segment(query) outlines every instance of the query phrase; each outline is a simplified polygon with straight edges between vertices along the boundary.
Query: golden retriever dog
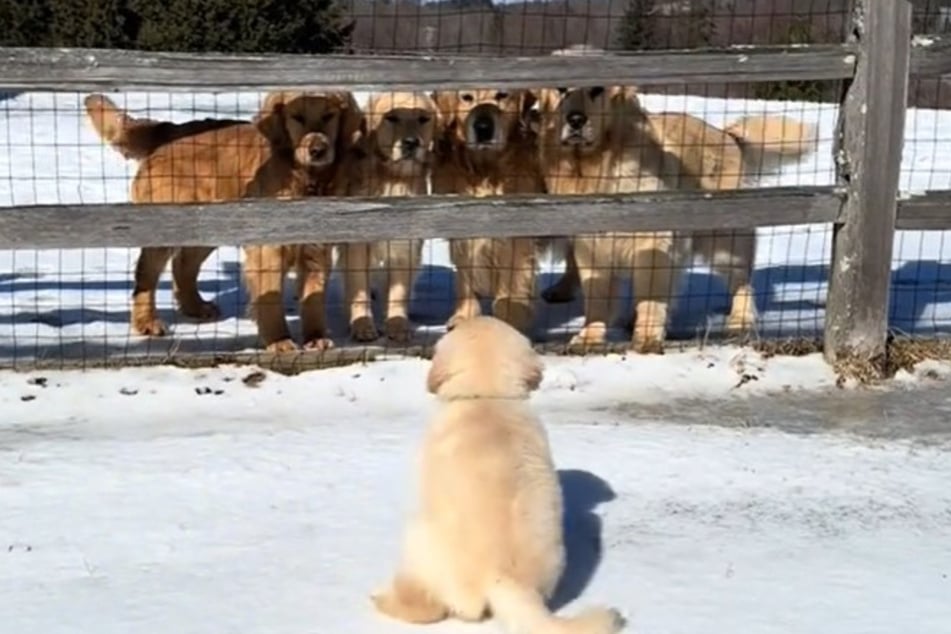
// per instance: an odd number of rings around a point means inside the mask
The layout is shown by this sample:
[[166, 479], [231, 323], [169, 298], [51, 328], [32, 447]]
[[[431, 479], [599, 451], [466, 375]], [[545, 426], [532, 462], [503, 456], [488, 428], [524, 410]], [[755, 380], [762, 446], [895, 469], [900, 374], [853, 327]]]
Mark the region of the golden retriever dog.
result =
[[[646, 112], [642, 109], [632, 88], [610, 87], [540, 90], [539, 99], [541, 118], [540, 158], [548, 192], [554, 194], [604, 194], [673, 189], [686, 180], [688, 186], [697, 186], [673, 154], [667, 153], [656, 138]], [[599, 345], [605, 342], [607, 328], [619, 305], [615, 291], [618, 281], [625, 276], [632, 279], [636, 296], [636, 315], [632, 346], [638, 352], [661, 352], [666, 336], [666, 326], [671, 298], [676, 290], [690, 250], [689, 236], [673, 231], [655, 232], [590, 234], [575, 236], [572, 240], [572, 248], [584, 294], [585, 323], [581, 331], [572, 338], [572, 345]]]
[[[265, 197], [290, 197], [326, 193], [335, 176], [337, 157], [346, 153], [363, 117], [350, 93], [309, 93], [282, 91], [269, 94], [254, 121], [217, 126], [214, 120], [176, 124], [132, 119], [100, 95], [86, 100], [87, 114], [102, 138], [125, 155], [142, 158], [131, 188], [131, 200], [136, 203], [201, 203]], [[329, 247], [310, 244], [306, 245], [257, 245], [245, 247], [244, 277], [262, 344], [270, 351], [281, 352], [297, 349], [289, 333], [282, 301], [283, 280], [289, 267], [296, 268], [304, 347], [324, 349], [331, 344], [326, 337], [325, 290], [329, 269]], [[218, 307], [202, 298], [197, 289], [198, 271], [215, 247], [143, 247], [136, 267], [131, 320], [133, 330], [140, 335], [162, 336], [167, 329], [156, 313], [155, 293], [160, 275], [171, 258], [175, 298], [183, 315], [203, 320], [217, 319]]]
[[[361, 143], [350, 152], [342, 170], [345, 176], [334, 189], [335, 195], [369, 197], [397, 197], [426, 195], [436, 133], [440, 126], [437, 106], [430, 96], [424, 93], [404, 92], [387, 92], [370, 96], [365, 114]], [[357, 341], [372, 341], [380, 336], [373, 317], [370, 288], [382, 279], [386, 290], [384, 332], [387, 338], [396, 342], [408, 342], [413, 334], [408, 315], [410, 295], [421, 261], [423, 240], [394, 240], [369, 243], [349, 243], [340, 246], [344, 269], [345, 303], [348, 307], [351, 338]]]
[[[489, 196], [509, 194], [544, 193], [545, 187], [538, 164], [537, 141], [526, 120], [535, 99], [529, 91], [481, 90], [435, 92], [433, 96], [440, 110], [443, 126], [432, 171], [432, 193]], [[493, 297], [492, 314], [525, 333], [532, 325], [536, 253], [536, 241], [529, 237], [505, 239], [450, 239], [451, 260], [456, 270], [455, 280], [456, 298], [455, 311], [446, 326], [451, 330], [459, 321], [481, 314], [479, 297]]]
[[564, 571], [566, 555], [562, 523], [562, 496], [545, 429], [529, 406], [530, 393], [538, 388], [543, 376], [543, 365], [526, 337], [497, 317], [480, 316], [462, 321], [437, 343], [426, 386], [438, 399], [439, 409], [427, 428], [418, 461], [418, 511], [409, 519], [399, 565], [391, 583], [371, 597], [377, 610], [393, 618], [419, 624], [436, 622], [452, 617], [475, 623], [491, 615], [508, 632], [522, 634], [611, 634], [624, 628], [624, 620], [615, 609], [597, 606], [569, 618], [552, 615], [546, 604]]

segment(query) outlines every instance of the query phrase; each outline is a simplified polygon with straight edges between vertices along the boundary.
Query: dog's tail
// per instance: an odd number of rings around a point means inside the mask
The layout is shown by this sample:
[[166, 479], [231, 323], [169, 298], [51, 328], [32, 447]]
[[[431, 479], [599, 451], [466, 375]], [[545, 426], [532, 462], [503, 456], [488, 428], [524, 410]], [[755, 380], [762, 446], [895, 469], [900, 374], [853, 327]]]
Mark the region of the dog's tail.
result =
[[550, 612], [541, 594], [533, 589], [525, 587], [508, 578], [497, 579], [488, 592], [488, 603], [494, 618], [498, 619], [506, 632], [513, 634], [614, 634], [621, 631], [625, 625], [625, 621], [616, 609], [604, 607], [591, 607], [572, 617], [559, 617]]
[[91, 94], [83, 101], [87, 116], [93, 128], [102, 140], [128, 159], [139, 160], [146, 158], [161, 146], [181, 138], [246, 122], [241, 120], [219, 119], [206, 119], [177, 123], [132, 117], [103, 94]]
[[742, 151], [746, 165], [754, 172], [772, 171], [779, 169], [786, 163], [800, 160], [814, 152], [817, 147], [817, 128], [814, 124], [800, 122], [788, 117], [771, 115], [755, 115], [742, 117], [726, 127], [726, 132], [736, 140]]

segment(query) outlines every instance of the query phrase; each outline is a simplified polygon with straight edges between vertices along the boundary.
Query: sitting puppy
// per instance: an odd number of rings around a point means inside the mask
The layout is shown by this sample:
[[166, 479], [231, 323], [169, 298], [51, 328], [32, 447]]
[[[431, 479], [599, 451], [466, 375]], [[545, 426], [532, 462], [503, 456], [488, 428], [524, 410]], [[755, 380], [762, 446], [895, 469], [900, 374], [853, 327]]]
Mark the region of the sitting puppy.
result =
[[624, 620], [615, 609], [595, 606], [570, 619], [553, 615], [546, 605], [565, 567], [562, 519], [562, 497], [545, 430], [528, 405], [529, 395], [542, 381], [542, 364], [526, 338], [506, 323], [494, 317], [480, 316], [462, 321], [438, 342], [426, 384], [442, 405], [427, 431], [420, 457], [420, 508], [408, 527], [401, 564], [389, 588], [372, 597], [377, 610], [394, 618], [417, 624], [437, 622], [451, 616], [470, 622], [481, 620], [490, 612], [509, 632], [523, 634], [612, 634], [624, 628]]

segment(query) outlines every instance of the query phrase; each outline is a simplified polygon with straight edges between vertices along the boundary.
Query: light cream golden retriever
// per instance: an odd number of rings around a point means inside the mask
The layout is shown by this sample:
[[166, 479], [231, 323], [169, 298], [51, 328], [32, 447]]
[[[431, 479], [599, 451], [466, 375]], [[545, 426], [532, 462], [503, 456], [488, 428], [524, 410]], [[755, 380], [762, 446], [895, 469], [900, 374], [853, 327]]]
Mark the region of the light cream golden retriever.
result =
[[[436, 104], [428, 94], [407, 92], [388, 92], [375, 95], [369, 99], [364, 122], [364, 135], [359, 147], [351, 152], [343, 168], [345, 176], [333, 193], [342, 196], [377, 197], [423, 196], [427, 194], [427, 182], [439, 116]], [[386, 290], [384, 332], [388, 339], [398, 342], [407, 342], [413, 335], [408, 313], [411, 291], [421, 260], [422, 240], [394, 240], [369, 243], [349, 243], [340, 246], [345, 275], [345, 304], [349, 307], [350, 336], [357, 341], [372, 341], [380, 336], [373, 318], [370, 290], [377, 278], [383, 277]]]
[[[671, 189], [732, 189], [740, 187], [764, 162], [768, 169], [787, 159], [797, 159], [814, 150], [814, 127], [782, 117], [744, 117], [723, 131], [694, 116], [678, 113], [649, 114], [640, 107], [634, 88], [595, 88], [541, 91], [543, 129], [540, 149], [546, 182], [553, 193], [617, 193]], [[643, 352], [661, 351], [671, 299], [677, 290], [681, 270], [695, 254], [709, 261], [716, 273], [726, 278], [733, 300], [726, 327], [740, 333], [754, 326], [756, 316], [753, 290], [750, 283], [756, 243], [754, 230], [733, 231], [665, 232], [580, 236], [573, 241], [561, 287], [570, 288], [576, 274], [585, 288], [585, 327], [572, 342], [589, 345], [602, 343], [616, 304], [617, 279], [631, 275], [638, 301], [634, 323], [634, 348]]]
[[[131, 187], [131, 200], [136, 203], [187, 203], [216, 202], [259, 197], [292, 197], [325, 193], [335, 176], [337, 156], [346, 152], [363, 118], [350, 92], [312, 93], [281, 91], [268, 94], [253, 122], [192, 121], [181, 124], [132, 118], [100, 94], [86, 99], [87, 117], [102, 139], [124, 155], [141, 161]], [[304, 347], [326, 348], [325, 293], [330, 266], [330, 251], [327, 245], [309, 244], [305, 245], [257, 245], [245, 247], [244, 278], [251, 297], [251, 309], [258, 326], [259, 337], [268, 350], [279, 352], [296, 349], [285, 319], [282, 294], [284, 277], [289, 267], [296, 267]], [[218, 307], [202, 298], [196, 285], [199, 269], [215, 247], [143, 247], [136, 266], [131, 323], [136, 334], [163, 336], [167, 328], [156, 312], [155, 293], [161, 273], [171, 259], [175, 297], [183, 315], [204, 320], [218, 318]]]
[[545, 430], [529, 406], [529, 396], [542, 382], [543, 365], [525, 336], [495, 317], [481, 316], [462, 321], [437, 343], [427, 382], [428, 390], [437, 396], [440, 409], [426, 431], [419, 460], [419, 510], [409, 521], [400, 564], [392, 582], [372, 599], [379, 612], [410, 623], [430, 623], [453, 617], [470, 622], [483, 620], [489, 613], [512, 634], [611, 634], [624, 628], [624, 621], [616, 609], [593, 607], [574, 617], [556, 617], [546, 606], [565, 568], [562, 516], [562, 497]]
[[[443, 125], [432, 172], [432, 194], [457, 194], [469, 196], [493, 196], [509, 194], [544, 193], [545, 187], [538, 164], [537, 141], [526, 120], [536, 99], [529, 91], [481, 90], [435, 92], [433, 96], [440, 110]], [[524, 333], [532, 326], [537, 241], [529, 237], [513, 238], [450, 239], [451, 260], [455, 268], [455, 311], [446, 326], [451, 330], [459, 321], [481, 314], [479, 297], [493, 297], [492, 313]]]
[[[684, 185], [696, 187], [697, 183], [655, 137], [650, 121], [638, 102], [633, 88], [593, 87], [589, 88], [541, 90], [539, 96], [541, 119], [540, 160], [548, 191], [552, 194], [605, 194], [672, 189]], [[584, 294], [585, 322], [582, 330], [572, 338], [572, 345], [599, 345], [605, 342], [607, 328], [618, 308], [617, 286], [620, 278], [631, 277], [636, 295], [636, 315], [632, 347], [639, 352], [660, 352], [665, 339], [669, 305], [690, 251], [689, 235], [668, 231], [630, 233], [584, 234], [572, 238], [573, 253]]]

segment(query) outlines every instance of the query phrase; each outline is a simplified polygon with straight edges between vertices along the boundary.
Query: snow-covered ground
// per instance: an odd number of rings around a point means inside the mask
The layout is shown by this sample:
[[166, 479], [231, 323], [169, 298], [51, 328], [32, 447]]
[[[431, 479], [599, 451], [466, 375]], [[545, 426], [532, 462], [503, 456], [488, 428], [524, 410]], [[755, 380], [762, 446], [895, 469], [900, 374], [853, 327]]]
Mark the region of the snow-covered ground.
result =
[[[301, 634], [470, 633], [499, 631], [493, 626], [449, 622], [424, 628], [400, 625], [374, 614], [367, 596], [392, 573], [404, 513], [411, 501], [411, 460], [434, 402], [423, 392], [427, 361], [403, 360], [310, 373], [291, 378], [271, 374], [251, 388], [242, 380], [253, 370], [228, 368], [198, 372], [168, 368], [2, 375], [0, 401], [0, 610], [3, 634]], [[895, 634], [944, 634], [951, 619], [951, 435], [948, 430], [923, 438], [915, 431], [900, 438], [849, 430], [845, 418], [872, 406], [877, 393], [829, 392], [836, 405], [814, 409], [800, 397], [791, 414], [781, 412], [775, 391], [811, 373], [833, 379], [818, 359], [772, 359], [761, 380], [736, 386], [738, 359], [720, 349], [695, 358], [665, 357], [652, 364], [617, 358], [549, 360], [547, 375], [533, 403], [547, 424], [565, 492], [569, 567], [555, 604], [567, 613], [598, 602], [615, 605], [630, 617], [628, 631], [646, 634]], [[887, 415], [911, 424], [930, 402], [929, 416], [947, 417], [951, 399], [943, 390], [907, 394], [907, 410], [894, 402]], [[794, 426], [799, 418], [818, 417], [820, 426], [789, 433], [772, 429], [771, 410]], [[745, 404], [765, 418], [745, 426], [729, 412]], [[693, 403], [677, 408], [676, 394], [702, 383]], [[662, 418], [654, 414], [661, 405], [673, 406]]]
[[[286, 377], [233, 366], [201, 371], [160, 368], [0, 375], [0, 630], [4, 634], [285, 634], [414, 632], [372, 613], [367, 595], [393, 571], [403, 511], [410, 502], [412, 455], [434, 403], [424, 390], [425, 361], [404, 358]], [[647, 634], [944, 634], [951, 620], [951, 429], [951, 400], [943, 386], [951, 367], [937, 363], [913, 376], [900, 374], [891, 392], [834, 390], [835, 376], [818, 356], [762, 358], [753, 352], [725, 346], [649, 357], [546, 358], [546, 377], [533, 401], [548, 426], [565, 493], [569, 567], [556, 604], [567, 612], [595, 603], [616, 605], [630, 617], [629, 631]], [[148, 349], [126, 331], [133, 251], [100, 249], [0, 253], [0, 357], [91, 355]], [[78, 113], [82, 95], [28, 95], [0, 102], [0, 204], [125, 202], [132, 167], [98, 142]], [[812, 333], [821, 325], [829, 247], [827, 226], [761, 230], [756, 281], [766, 332]], [[894, 326], [927, 333], [951, 325], [944, 233], [903, 232], [897, 239]], [[224, 307], [225, 320], [202, 326], [177, 322], [173, 340], [148, 347], [161, 354], [173, 346], [239, 348], [253, 345], [253, 326], [243, 318], [237, 251], [226, 247], [210, 259], [202, 275], [203, 289]], [[777, 110], [819, 123], [823, 144], [816, 156], [764, 184], [829, 184], [834, 108], [810, 105], [647, 97], [650, 109], [685, 109], [720, 124], [748, 111]], [[951, 114], [912, 111], [901, 187], [906, 191], [951, 188]], [[258, 95], [135, 95], [118, 97], [136, 112], [182, 120], [197, 116], [250, 116]], [[451, 276], [444, 242], [432, 241], [413, 310], [433, 336], [449, 312]], [[684, 337], [717, 325], [728, 300], [701, 267], [692, 272], [674, 325]], [[539, 335], [577, 324], [578, 306], [543, 312]], [[492, 626], [447, 623], [424, 628], [434, 634], [494, 631]], [[168, 284], [159, 299], [170, 308]]]
[[[166, 274], [158, 298], [167, 320], [174, 326], [174, 336], [162, 341], [129, 336], [128, 305], [136, 250], [103, 249], [0, 252], [0, 358], [101, 356], [108, 353], [150, 353], [163, 355], [172, 349], [238, 350], [256, 346], [253, 324], [246, 318], [238, 249], [226, 246], [209, 259], [201, 275], [201, 290], [223, 307], [223, 320], [201, 326], [178, 318], [172, 310], [170, 282]], [[15, 204], [125, 202], [134, 165], [100, 143], [82, 116], [82, 94], [27, 93], [0, 103], [0, 207]], [[827, 224], [762, 228], [754, 284], [758, 291], [762, 335], [812, 335], [822, 327], [832, 232]], [[949, 232], [902, 232], [896, 237], [892, 326], [906, 332], [929, 334], [951, 330], [951, 258], [943, 247]], [[820, 150], [813, 156], [761, 181], [763, 185], [829, 185], [835, 177], [831, 150], [837, 108], [832, 105], [734, 100], [647, 94], [643, 101], [650, 110], [686, 110], [720, 126], [745, 113], [778, 112], [819, 124]], [[901, 186], [904, 193], [951, 188], [951, 112], [911, 110], [908, 119]], [[258, 93], [196, 94], [121, 93], [114, 96], [120, 104], [138, 114], [179, 121], [203, 116], [250, 117], [262, 97]], [[718, 331], [729, 301], [722, 283], [699, 265], [688, 274], [672, 326], [672, 335], [692, 339]], [[420, 339], [432, 341], [451, 311], [452, 275], [445, 241], [433, 240], [425, 248], [425, 268], [416, 286], [412, 314], [421, 325]], [[561, 338], [578, 326], [582, 307], [579, 302], [569, 306], [540, 306], [536, 338]], [[342, 344], [345, 340], [338, 280], [334, 281], [330, 298], [334, 335]], [[546, 284], [560, 265], [543, 263], [541, 285]]]

